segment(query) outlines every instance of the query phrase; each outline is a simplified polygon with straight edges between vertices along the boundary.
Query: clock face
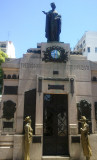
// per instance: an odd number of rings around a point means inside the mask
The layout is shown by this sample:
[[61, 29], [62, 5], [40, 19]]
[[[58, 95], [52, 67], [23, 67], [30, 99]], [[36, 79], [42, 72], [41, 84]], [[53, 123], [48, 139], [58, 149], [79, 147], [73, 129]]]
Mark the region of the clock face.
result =
[[52, 50], [51, 53], [51, 57], [55, 59], [58, 59], [60, 56], [60, 52], [57, 50]]
[[68, 52], [65, 51], [65, 49], [59, 46], [53, 46], [46, 48], [46, 50], [42, 52], [44, 52], [44, 57], [42, 59], [43, 61], [48, 62], [53, 62], [66, 63], [68, 60]]

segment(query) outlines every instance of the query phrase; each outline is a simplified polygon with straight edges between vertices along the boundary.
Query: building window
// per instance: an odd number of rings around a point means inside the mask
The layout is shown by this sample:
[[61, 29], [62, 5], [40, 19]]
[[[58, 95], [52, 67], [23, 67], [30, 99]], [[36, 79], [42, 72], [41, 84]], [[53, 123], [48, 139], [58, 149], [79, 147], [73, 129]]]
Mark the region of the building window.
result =
[[79, 48], [79, 46], [77, 46], [77, 51]]
[[83, 52], [85, 52], [85, 48], [84, 47]]
[[6, 48], [6, 44], [1, 44], [2, 49], [3, 48]]
[[95, 53], [97, 53], [97, 47], [95, 47]]
[[83, 44], [85, 44], [85, 40], [84, 39]]
[[87, 52], [90, 52], [90, 47], [87, 47]]
[[80, 48], [82, 48], [82, 44], [80, 44]]

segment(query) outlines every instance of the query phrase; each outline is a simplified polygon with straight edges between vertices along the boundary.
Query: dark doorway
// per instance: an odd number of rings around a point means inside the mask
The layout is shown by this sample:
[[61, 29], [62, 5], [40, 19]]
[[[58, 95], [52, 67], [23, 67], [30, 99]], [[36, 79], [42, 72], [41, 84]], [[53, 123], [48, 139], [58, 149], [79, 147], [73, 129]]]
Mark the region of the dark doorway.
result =
[[35, 134], [35, 123], [36, 109], [36, 89], [32, 89], [32, 90], [25, 92], [24, 99], [24, 120], [25, 118], [25, 117], [30, 116], [31, 116], [31, 120], [32, 120], [31, 126], [33, 129], [33, 134]]
[[43, 155], [68, 155], [68, 96], [64, 94], [44, 94], [44, 106], [43, 123]]

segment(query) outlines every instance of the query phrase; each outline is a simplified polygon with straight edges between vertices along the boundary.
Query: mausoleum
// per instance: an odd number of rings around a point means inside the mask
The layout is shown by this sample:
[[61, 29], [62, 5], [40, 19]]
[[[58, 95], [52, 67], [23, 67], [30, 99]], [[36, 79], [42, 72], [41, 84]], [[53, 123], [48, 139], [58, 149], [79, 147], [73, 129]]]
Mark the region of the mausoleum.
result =
[[[59, 37], [60, 31], [56, 30], [59, 35], [55, 36], [56, 33], [53, 34], [53, 25], [51, 29], [46, 35], [48, 39], [48, 42], [42, 42], [37, 44], [37, 48], [32, 48], [28, 49], [26, 53], [21, 58], [15, 59], [6, 59], [5, 63], [2, 65], [4, 73], [4, 79], [2, 97], [0, 112], [1, 117], [0, 122], [0, 160], [24, 160], [24, 121], [25, 117], [30, 116], [32, 121], [33, 134], [32, 141], [30, 147], [30, 159], [33, 160], [84, 160], [85, 158], [83, 154], [81, 143], [80, 134], [80, 130], [81, 124], [80, 122], [81, 116], [85, 116], [89, 125], [89, 133], [90, 131], [89, 139], [92, 151], [91, 160], [97, 160], [97, 62], [88, 61], [86, 57], [78, 53], [71, 52], [70, 48], [70, 44], [64, 43], [59, 41]], [[61, 16], [57, 15], [58, 19], [59, 26], [60, 26]]]

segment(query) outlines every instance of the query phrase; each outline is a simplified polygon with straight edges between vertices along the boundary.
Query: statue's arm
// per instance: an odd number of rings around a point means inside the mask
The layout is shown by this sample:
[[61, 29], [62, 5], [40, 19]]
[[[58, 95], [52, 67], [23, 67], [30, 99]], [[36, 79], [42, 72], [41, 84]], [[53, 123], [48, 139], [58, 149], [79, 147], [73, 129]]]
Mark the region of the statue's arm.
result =
[[87, 137], [89, 133], [89, 130], [88, 125], [83, 128], [80, 128], [80, 131]]
[[47, 12], [43, 11], [42, 12], [47, 15]]

